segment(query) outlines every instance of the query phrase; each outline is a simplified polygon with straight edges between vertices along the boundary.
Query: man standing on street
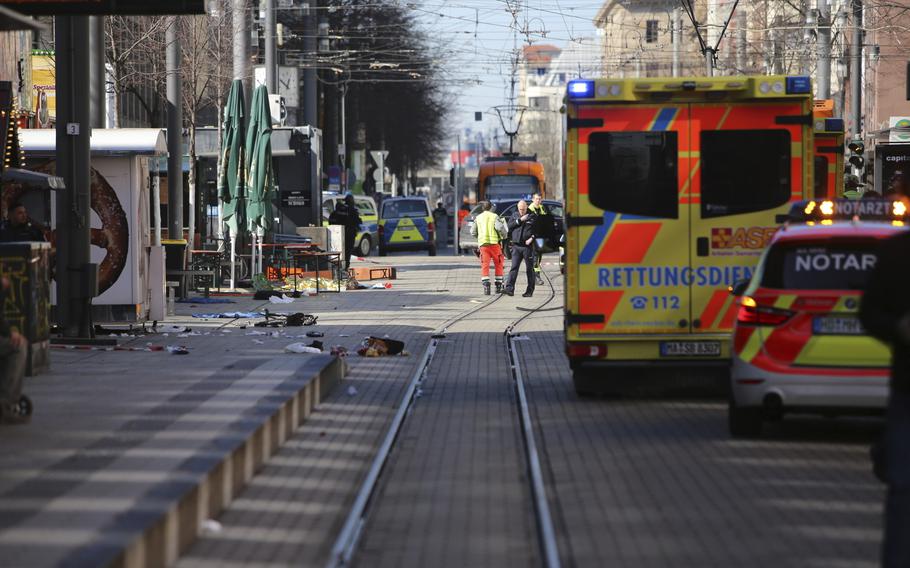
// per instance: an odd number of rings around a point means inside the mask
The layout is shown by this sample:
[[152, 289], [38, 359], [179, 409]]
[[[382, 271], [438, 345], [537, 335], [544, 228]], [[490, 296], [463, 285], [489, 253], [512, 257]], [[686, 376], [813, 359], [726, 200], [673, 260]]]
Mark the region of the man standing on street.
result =
[[512, 264], [504, 293], [513, 296], [519, 269], [523, 260], [526, 264], [527, 287], [523, 297], [532, 297], [535, 287], [534, 260], [534, 226], [537, 216], [528, 211], [528, 204], [522, 199], [517, 205], [517, 210], [508, 221], [508, 227], [512, 250]]
[[491, 295], [491, 288], [489, 270], [489, 262], [494, 262], [496, 291], [501, 292], [504, 270], [504, 260], [500, 242], [501, 238], [499, 230], [502, 221], [497, 214], [492, 211], [492, 204], [488, 201], [482, 201], [481, 206], [483, 211], [474, 219], [474, 223], [471, 229], [471, 235], [477, 237], [481, 264], [481, 278], [484, 295]]
[[884, 479], [888, 487], [885, 506], [884, 538], [882, 552], [882, 566], [886, 568], [910, 566], [910, 462], [910, 293], [910, 231], [886, 240], [879, 248], [878, 260], [864, 293], [859, 315], [862, 325], [873, 336], [890, 345], [892, 350], [892, 362], [889, 399], [887, 405], [883, 449], [883, 465]]
[[350, 258], [361, 223], [359, 215], [353, 195], [349, 193], [345, 197], [343, 202], [339, 202], [329, 218], [329, 225], [340, 225], [344, 227], [344, 269], [347, 270], [350, 264]]
[[[532, 203], [528, 206], [529, 211], [535, 215], [539, 219], [550, 214], [542, 202], [542, 197], [540, 193], [535, 193], [532, 197]], [[534, 270], [536, 282], [537, 285], [543, 285], [543, 281], [541, 275], [541, 261], [542, 255], [539, 249], [535, 248], [535, 257]]]

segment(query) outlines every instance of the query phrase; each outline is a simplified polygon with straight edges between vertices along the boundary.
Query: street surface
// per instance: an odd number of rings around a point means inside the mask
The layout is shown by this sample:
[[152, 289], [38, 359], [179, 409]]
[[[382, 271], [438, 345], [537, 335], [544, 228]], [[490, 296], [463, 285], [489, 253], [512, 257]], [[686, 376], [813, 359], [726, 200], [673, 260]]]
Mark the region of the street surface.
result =
[[[880, 539], [883, 487], [871, 474], [867, 448], [879, 433], [880, 422], [872, 419], [791, 418], [769, 426], [763, 440], [731, 440], [726, 427], [726, 401], [720, 398], [577, 398], [563, 351], [561, 279], [554, 254], [543, 265], [555, 287], [539, 286], [534, 298], [500, 298], [484, 307], [474, 257], [441, 256], [401, 255], [366, 260], [399, 267], [392, 289], [328, 293], [278, 306], [239, 297], [234, 304], [179, 305], [172, 322], [218, 334], [135, 338], [129, 344], [180, 342], [192, 349], [187, 356], [141, 352], [53, 352], [52, 372], [27, 381], [26, 391], [37, 403], [32, 425], [0, 428], [0, 545], [6, 566], [57, 565], [65, 558], [93, 566], [78, 528], [92, 522], [117, 547], [118, 520], [135, 518], [142, 500], [114, 506], [118, 492], [104, 494], [99, 481], [129, 469], [131, 477], [121, 481], [147, 491], [155, 475], [176, 479], [182, 456], [165, 451], [191, 447], [199, 428], [215, 420], [191, 390], [216, 371], [246, 361], [236, 373], [251, 380], [250, 369], [297, 369], [315, 355], [282, 353], [306, 331], [321, 330], [326, 348], [339, 344], [349, 349], [347, 374], [216, 518], [204, 521], [203, 535], [181, 553], [177, 566], [324, 566], [359, 487], [434, 330], [465, 311], [482, 308], [447, 328], [373, 496], [352, 562], [358, 566], [536, 566], [543, 561], [503, 330], [534, 307], [542, 307], [516, 326], [519, 359], [526, 386], [563, 566], [876, 566]], [[253, 335], [248, 319], [198, 320], [190, 313], [263, 309], [318, 314], [316, 327], [279, 329], [279, 336]], [[185, 428], [155, 434], [130, 467], [112, 465], [118, 446], [151, 424], [150, 410], [166, 415], [179, 407]], [[352, 352], [366, 334], [405, 341], [406, 357], [362, 358]], [[42, 535], [50, 534], [55, 545], [41, 553]], [[167, 492], [153, 496], [164, 503], [173, 497]], [[110, 446], [90, 445], [101, 439], [113, 440]], [[25, 546], [31, 555], [13, 556]], [[220, 412], [232, 412], [225, 399]]]

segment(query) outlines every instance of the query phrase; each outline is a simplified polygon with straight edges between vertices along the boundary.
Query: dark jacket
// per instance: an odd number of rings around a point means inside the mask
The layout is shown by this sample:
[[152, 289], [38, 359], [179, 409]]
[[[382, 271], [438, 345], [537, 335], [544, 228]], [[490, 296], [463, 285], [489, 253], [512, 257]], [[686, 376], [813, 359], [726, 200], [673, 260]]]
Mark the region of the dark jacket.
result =
[[45, 242], [44, 234], [41, 229], [29, 223], [22, 225], [14, 226], [7, 222], [0, 231], [0, 242], [13, 242], [32, 241]]
[[342, 202], [337, 205], [335, 210], [331, 214], [329, 218], [329, 223], [333, 225], [340, 225], [344, 226], [345, 233], [349, 238], [357, 233], [361, 224], [361, 220], [356, 206], [352, 206]]
[[520, 221], [521, 214], [516, 210], [509, 219], [508, 224], [509, 237], [512, 244], [519, 246], [529, 246], [525, 244], [528, 238], [535, 238], [534, 227], [537, 216], [528, 211], [528, 218], [524, 221]]
[[900, 319], [910, 313], [910, 237], [910, 233], [903, 233], [887, 240], [879, 247], [877, 264], [869, 280], [861, 303], [860, 316], [862, 324], [871, 335], [890, 345], [892, 349], [892, 374], [891, 385], [893, 390], [910, 393], [910, 345], [901, 341], [897, 333], [897, 326]]

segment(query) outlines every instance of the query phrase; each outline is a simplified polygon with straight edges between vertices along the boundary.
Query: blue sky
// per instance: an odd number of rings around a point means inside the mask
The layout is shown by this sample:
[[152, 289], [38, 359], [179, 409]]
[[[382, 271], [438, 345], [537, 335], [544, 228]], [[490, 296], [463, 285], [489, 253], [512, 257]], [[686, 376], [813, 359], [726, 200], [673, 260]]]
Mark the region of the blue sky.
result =
[[[493, 106], [507, 104], [509, 99], [510, 60], [516, 41], [519, 49], [530, 41], [535, 44], [547, 43], [561, 47], [581, 37], [596, 38], [592, 20], [603, 2], [594, 0], [454, 0], [428, 0], [412, 4], [412, 8], [422, 19], [436, 48], [443, 52], [443, 76], [450, 91], [456, 95], [453, 104], [452, 119], [462, 127], [478, 128], [474, 118], [474, 111], [488, 112]], [[487, 116], [484, 128], [498, 124], [493, 117]], [[516, 36], [515, 26], [524, 31]]]

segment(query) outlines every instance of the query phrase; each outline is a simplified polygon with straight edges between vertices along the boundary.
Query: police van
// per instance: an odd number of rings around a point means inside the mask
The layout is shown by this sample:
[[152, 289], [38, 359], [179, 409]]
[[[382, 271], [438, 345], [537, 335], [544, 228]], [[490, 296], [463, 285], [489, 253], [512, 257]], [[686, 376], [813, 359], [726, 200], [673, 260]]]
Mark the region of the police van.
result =
[[568, 84], [566, 112], [566, 229], [565, 334], [576, 390], [582, 393], [610, 390], [610, 379], [619, 378], [620, 370], [656, 366], [677, 370], [688, 365], [725, 367], [729, 365], [730, 333], [737, 309], [727, 290], [732, 283], [750, 277], [763, 248], [777, 230], [775, 217], [812, 191], [812, 149], [813, 127], [811, 83], [808, 77], [790, 76], [573, 80]]

